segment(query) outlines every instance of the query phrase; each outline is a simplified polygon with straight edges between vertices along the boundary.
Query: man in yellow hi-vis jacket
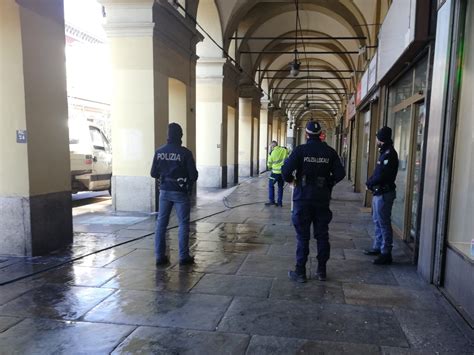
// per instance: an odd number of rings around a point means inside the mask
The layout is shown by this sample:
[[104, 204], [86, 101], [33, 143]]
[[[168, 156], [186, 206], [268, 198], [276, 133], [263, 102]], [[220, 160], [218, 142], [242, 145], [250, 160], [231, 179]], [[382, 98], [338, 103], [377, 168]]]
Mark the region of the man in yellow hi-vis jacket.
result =
[[[272, 150], [268, 158], [267, 166], [271, 173], [269, 180], [269, 202], [265, 204], [266, 206], [275, 205], [282, 207], [283, 189], [284, 182], [282, 177], [281, 170], [284, 163], [288, 156], [288, 151], [285, 147], [280, 147], [276, 141], [272, 141], [271, 146]], [[274, 188], [276, 182], [278, 186], [278, 196], [277, 203], [275, 203]]]

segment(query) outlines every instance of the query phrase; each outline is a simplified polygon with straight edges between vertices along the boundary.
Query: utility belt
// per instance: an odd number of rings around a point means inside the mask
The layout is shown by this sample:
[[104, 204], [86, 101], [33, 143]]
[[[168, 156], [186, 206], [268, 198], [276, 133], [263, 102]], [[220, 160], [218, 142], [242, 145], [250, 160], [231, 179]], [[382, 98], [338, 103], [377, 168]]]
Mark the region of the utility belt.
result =
[[169, 177], [162, 177], [161, 179], [161, 183], [170, 183], [178, 185], [180, 188], [185, 189], [188, 191], [190, 190], [190, 185], [188, 182], [188, 178], [186, 177], [179, 177], [175, 178]]
[[328, 188], [328, 182], [326, 177], [307, 177], [306, 175], [302, 175], [298, 182], [301, 187], [309, 186], [313, 186], [320, 189], [324, 188]]
[[381, 195], [388, 192], [394, 191], [395, 189], [394, 187], [388, 184], [383, 184], [385, 185], [374, 185], [372, 189], [373, 194], [376, 195]]

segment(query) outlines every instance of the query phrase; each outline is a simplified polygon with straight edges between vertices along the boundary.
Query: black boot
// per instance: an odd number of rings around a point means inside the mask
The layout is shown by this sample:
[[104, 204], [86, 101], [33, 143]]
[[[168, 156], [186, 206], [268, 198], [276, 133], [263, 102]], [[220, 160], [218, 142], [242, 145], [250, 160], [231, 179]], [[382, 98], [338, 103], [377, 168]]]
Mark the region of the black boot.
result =
[[388, 265], [392, 263], [392, 258], [391, 254], [380, 254], [373, 262], [373, 264], [378, 265]]
[[376, 249], [365, 249], [363, 253], [366, 255], [377, 256], [381, 254], [380, 250]]
[[326, 281], [327, 277], [326, 270], [326, 263], [318, 263], [318, 266], [316, 274], [316, 278], [320, 281]]
[[302, 283], [308, 282], [307, 281], [306, 273], [289, 270], [288, 275], [289, 279], [295, 282]]

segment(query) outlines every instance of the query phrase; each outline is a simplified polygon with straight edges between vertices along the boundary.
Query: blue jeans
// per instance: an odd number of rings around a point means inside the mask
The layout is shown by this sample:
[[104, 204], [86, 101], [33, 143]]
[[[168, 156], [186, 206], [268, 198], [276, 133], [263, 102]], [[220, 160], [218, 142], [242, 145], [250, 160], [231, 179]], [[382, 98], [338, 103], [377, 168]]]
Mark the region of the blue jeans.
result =
[[278, 197], [277, 204], [282, 205], [283, 192], [283, 188], [284, 182], [281, 174], [276, 174], [272, 173], [270, 176], [269, 181], [269, 201], [273, 203], [275, 202], [274, 190], [274, 186], [276, 182], [278, 186]]
[[188, 194], [184, 192], [174, 191], [165, 191], [161, 190], [159, 198], [159, 212], [156, 226], [155, 241], [155, 254], [157, 259], [161, 259], [166, 256], [166, 231], [168, 226], [169, 220], [173, 205], [175, 206], [177, 217], [178, 217], [179, 225], [178, 239], [179, 243], [179, 259], [182, 260], [189, 257], [189, 234], [190, 212], [190, 198]]
[[372, 205], [372, 214], [375, 227], [375, 235], [372, 248], [375, 250], [380, 250], [382, 254], [391, 254], [393, 243], [393, 233], [391, 221], [391, 217], [392, 207], [397, 194], [394, 190], [380, 195], [373, 196]]
[[292, 217], [292, 221], [294, 225], [297, 235], [296, 264], [296, 273], [305, 273], [306, 269], [306, 265], [309, 253], [309, 245], [311, 234], [311, 224], [313, 224], [314, 230], [314, 237], [317, 241], [317, 246], [318, 256], [317, 254], [318, 263], [324, 264], [329, 260], [330, 254], [329, 231], [329, 224], [332, 219], [332, 213], [329, 207], [329, 200], [326, 204], [320, 202], [316, 203], [312, 200], [299, 200], [294, 202], [294, 207]]

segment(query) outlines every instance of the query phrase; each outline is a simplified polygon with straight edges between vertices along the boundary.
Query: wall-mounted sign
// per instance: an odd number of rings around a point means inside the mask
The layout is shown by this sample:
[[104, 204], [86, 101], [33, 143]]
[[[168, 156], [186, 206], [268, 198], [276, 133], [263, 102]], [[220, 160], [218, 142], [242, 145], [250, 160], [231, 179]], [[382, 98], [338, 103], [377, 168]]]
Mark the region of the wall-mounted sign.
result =
[[355, 116], [356, 112], [355, 97], [355, 93], [349, 100], [349, 101], [346, 108], [346, 114], [345, 127], [348, 127], [349, 123], [350, 120]]
[[368, 69], [368, 77], [367, 90], [368, 92], [375, 86], [377, 77], [377, 61], [378, 57], [376, 52], [375, 54], [370, 62]]
[[27, 131], [25, 130], [17, 130], [16, 133], [16, 142], [19, 143], [27, 143]]

